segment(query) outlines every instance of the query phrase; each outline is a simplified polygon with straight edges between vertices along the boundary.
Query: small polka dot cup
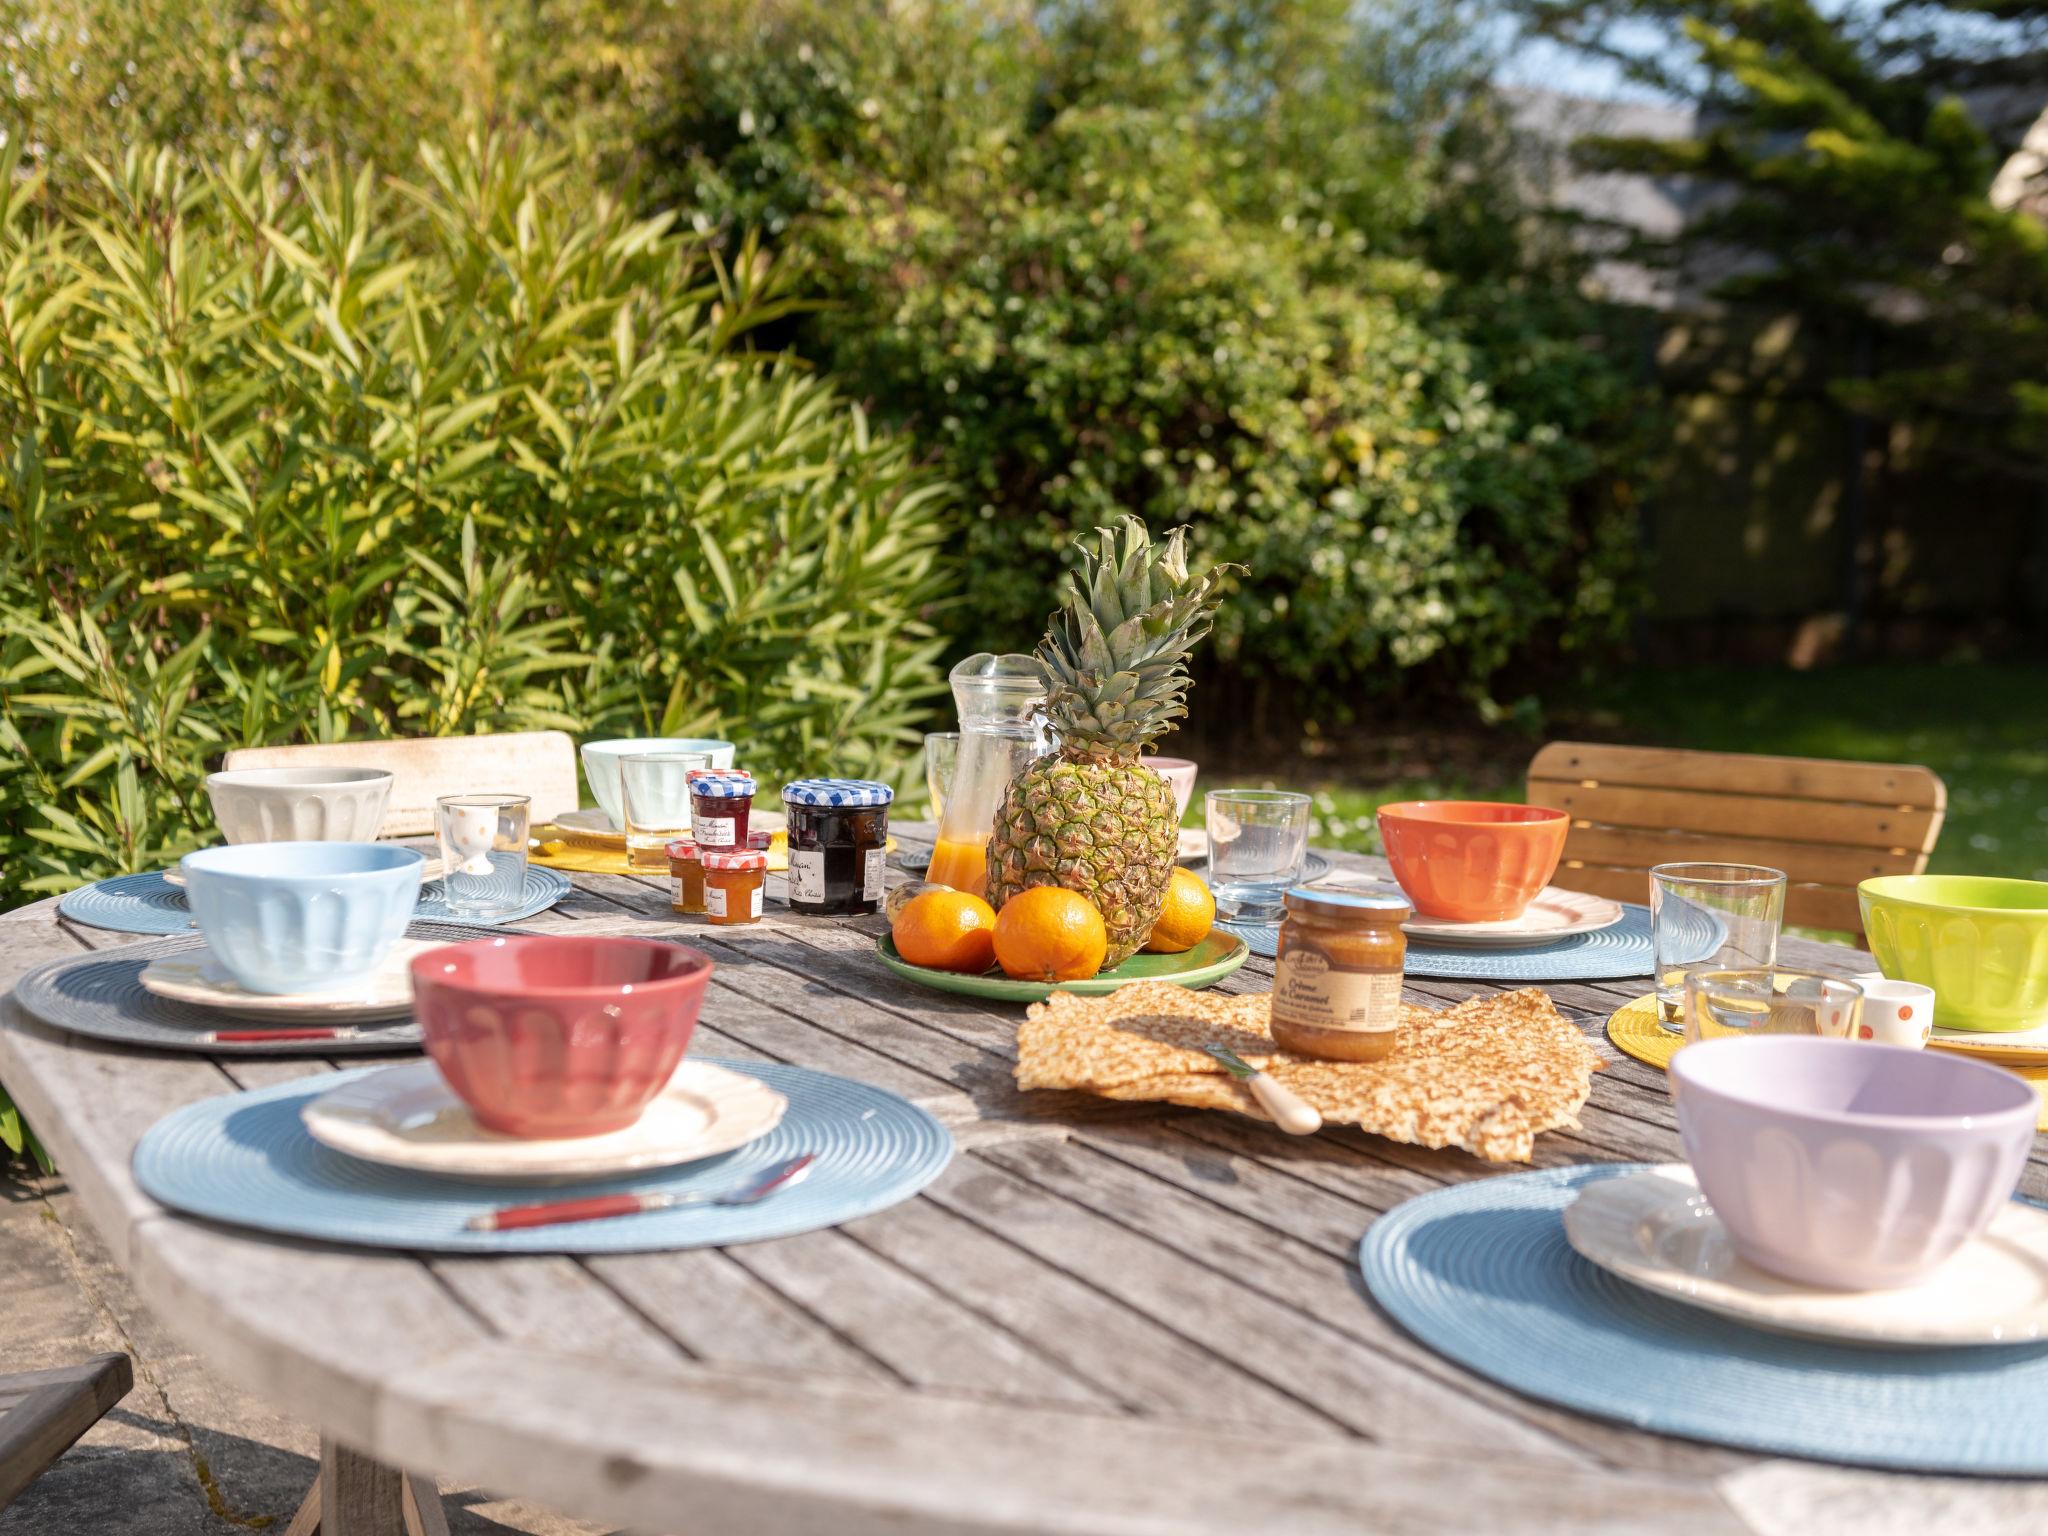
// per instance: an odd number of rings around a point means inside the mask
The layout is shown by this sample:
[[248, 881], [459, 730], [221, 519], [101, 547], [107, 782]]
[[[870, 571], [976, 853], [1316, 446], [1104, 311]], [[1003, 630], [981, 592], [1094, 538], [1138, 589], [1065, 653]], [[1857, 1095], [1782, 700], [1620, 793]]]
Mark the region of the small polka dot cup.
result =
[[1913, 982], [1871, 977], [1858, 979], [1864, 993], [1864, 1002], [1853, 1038], [1877, 1043], [1919, 1049], [1928, 1043], [1933, 1022], [1936, 994], [1934, 988]]

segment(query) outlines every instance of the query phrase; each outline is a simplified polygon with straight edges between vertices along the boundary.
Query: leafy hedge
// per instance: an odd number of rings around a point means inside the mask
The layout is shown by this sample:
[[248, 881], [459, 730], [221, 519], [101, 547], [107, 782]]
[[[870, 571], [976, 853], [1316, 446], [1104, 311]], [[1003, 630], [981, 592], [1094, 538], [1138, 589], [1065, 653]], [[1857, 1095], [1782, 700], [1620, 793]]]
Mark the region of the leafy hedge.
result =
[[1028, 641], [1043, 622], [1044, 595], [1071, 536], [1126, 508], [1160, 525], [1191, 522], [1202, 556], [1246, 563], [1254, 574], [1218, 619], [1218, 653], [1246, 674], [1301, 679], [1329, 696], [1419, 678], [1484, 699], [1504, 671], [1613, 640], [1630, 608], [1634, 507], [1645, 414], [1629, 354], [1573, 290], [1578, 268], [1528, 223], [1488, 100], [1362, 24], [1349, 0], [1123, 0], [1030, 7], [975, 0], [888, 5], [819, 0], [702, 0], [684, 10], [669, 115], [653, 129], [659, 199], [688, 206], [708, 228], [763, 229], [808, 255], [826, 303], [806, 322], [799, 345], [930, 444], [973, 497], [966, 514], [970, 602], [958, 610], [962, 639], [1000, 649]]
[[745, 350], [747, 333], [790, 310], [785, 271], [749, 245], [716, 263], [664, 218], [642, 219], [526, 146], [482, 141], [424, 159], [418, 182], [328, 170], [291, 178], [247, 161], [207, 172], [141, 153], [62, 198], [0, 152], [0, 437], [7, 445], [0, 527], [0, 902], [162, 862], [211, 835], [203, 772], [231, 745], [531, 728], [732, 734], [765, 771], [900, 772], [940, 681], [931, 612], [955, 587], [942, 556], [944, 486], [821, 380], [784, 359]]

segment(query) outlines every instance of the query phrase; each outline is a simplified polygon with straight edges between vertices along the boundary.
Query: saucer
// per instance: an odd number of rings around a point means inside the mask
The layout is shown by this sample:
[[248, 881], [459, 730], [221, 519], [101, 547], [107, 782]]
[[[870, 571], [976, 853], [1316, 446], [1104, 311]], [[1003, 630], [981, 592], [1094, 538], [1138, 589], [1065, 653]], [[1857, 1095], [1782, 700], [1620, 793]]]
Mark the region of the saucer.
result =
[[258, 994], [243, 988], [204, 944], [150, 962], [138, 975], [140, 985], [155, 996], [211, 1008], [243, 1018], [325, 1024], [408, 1016], [412, 1007], [412, 989], [408, 966], [412, 957], [447, 941], [402, 939], [395, 943], [375, 973], [334, 990], [287, 994]]
[[1587, 1184], [1562, 1216], [1570, 1246], [1593, 1264], [1659, 1295], [1767, 1330], [1827, 1340], [1893, 1347], [1952, 1347], [2030, 1343], [2048, 1337], [2048, 1211], [2017, 1201], [2006, 1204], [1982, 1236], [1967, 1244], [1918, 1284], [1888, 1291], [1851, 1292], [1817, 1289], [1758, 1270], [1740, 1258], [1685, 1164], [1671, 1164]]
[[563, 813], [554, 818], [552, 825], [565, 842], [578, 845], [618, 851], [626, 849], [626, 838], [622, 829], [615, 827], [608, 815], [600, 808], [588, 808]]
[[543, 1183], [608, 1177], [695, 1161], [745, 1145], [772, 1130], [783, 1116], [787, 1100], [756, 1079], [720, 1066], [686, 1059], [632, 1127], [598, 1136], [562, 1139], [518, 1139], [481, 1128], [431, 1060], [411, 1063], [366, 1074], [309, 1102], [300, 1113], [313, 1138], [334, 1150], [363, 1160], [455, 1178]]
[[1609, 928], [1620, 922], [1625, 914], [1621, 904], [1611, 899], [1545, 886], [1518, 918], [1468, 923], [1420, 915], [1403, 924], [1403, 931], [1411, 938], [1441, 945], [1505, 947], [1541, 944]]

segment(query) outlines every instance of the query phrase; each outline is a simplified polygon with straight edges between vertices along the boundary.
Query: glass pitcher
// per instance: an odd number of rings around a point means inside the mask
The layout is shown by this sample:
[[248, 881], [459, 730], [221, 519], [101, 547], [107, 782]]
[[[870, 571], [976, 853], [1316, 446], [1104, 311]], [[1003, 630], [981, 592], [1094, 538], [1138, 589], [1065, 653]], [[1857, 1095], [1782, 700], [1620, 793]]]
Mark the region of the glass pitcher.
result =
[[1057, 743], [1044, 715], [1048, 688], [1041, 664], [1030, 655], [981, 653], [963, 660], [949, 673], [960, 719], [960, 741], [952, 788], [945, 800], [937, 843], [926, 879], [983, 896], [987, 886], [987, 847], [1008, 785], [1014, 775]]

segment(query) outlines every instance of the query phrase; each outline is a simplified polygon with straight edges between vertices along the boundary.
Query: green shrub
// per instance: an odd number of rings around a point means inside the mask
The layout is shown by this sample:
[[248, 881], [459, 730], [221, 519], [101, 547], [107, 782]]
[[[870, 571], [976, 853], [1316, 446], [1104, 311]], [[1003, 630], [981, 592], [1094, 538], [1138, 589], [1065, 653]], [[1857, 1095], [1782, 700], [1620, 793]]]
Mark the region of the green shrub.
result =
[[1504, 671], [1613, 640], [1628, 611], [1642, 401], [1627, 361], [1574, 290], [1577, 267], [1529, 227], [1506, 170], [1472, 148], [1499, 142], [1483, 91], [1455, 110], [1446, 77], [1404, 73], [1346, 0], [1128, 0], [1035, 7], [969, 0], [901, 4], [701, 2], [687, 12], [673, 64], [673, 110], [653, 135], [663, 191], [711, 226], [767, 229], [808, 254], [827, 303], [805, 322], [801, 346], [931, 445], [967, 490], [968, 603], [957, 610], [961, 640], [1000, 649], [1030, 641], [1044, 621], [1045, 593], [1072, 536], [1122, 510], [1192, 527], [1202, 557], [1245, 562], [1253, 574], [1219, 619], [1217, 654], [1251, 676], [1285, 675], [1339, 696], [1407, 680], [1485, 697]]
[[744, 349], [750, 330], [789, 311], [784, 271], [749, 246], [716, 263], [662, 218], [640, 219], [526, 147], [474, 141], [458, 154], [425, 154], [419, 183], [330, 170], [292, 179], [249, 163], [197, 173], [166, 153], [102, 173], [93, 195], [52, 200], [9, 148], [0, 157], [0, 439], [9, 444], [0, 535], [0, 898], [13, 901], [113, 872], [151, 868], [212, 835], [201, 778], [223, 748], [244, 744], [555, 726], [604, 734], [650, 730], [731, 735], [769, 776], [809, 769], [897, 777], [940, 681], [929, 611], [954, 585], [941, 555], [943, 487], [813, 374]]

